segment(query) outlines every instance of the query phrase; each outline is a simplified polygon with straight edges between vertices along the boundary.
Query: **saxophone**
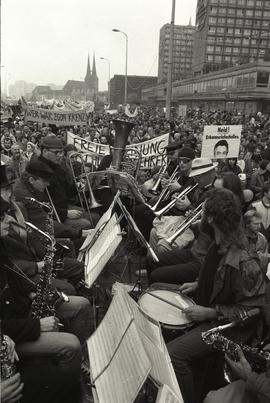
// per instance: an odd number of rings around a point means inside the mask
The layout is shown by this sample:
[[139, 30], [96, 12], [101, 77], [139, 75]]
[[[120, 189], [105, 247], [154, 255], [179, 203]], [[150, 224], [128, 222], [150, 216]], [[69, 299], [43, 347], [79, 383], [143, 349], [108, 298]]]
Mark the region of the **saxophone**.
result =
[[46, 242], [46, 251], [44, 259], [44, 266], [40, 274], [40, 278], [37, 287], [36, 292], [36, 296], [32, 303], [31, 312], [31, 316], [34, 318], [42, 318], [50, 316], [55, 316], [57, 306], [63, 302], [68, 302], [69, 300], [67, 296], [64, 293], [57, 290], [52, 287], [52, 276], [54, 265], [55, 241], [49, 234], [39, 229], [31, 223], [25, 221], [25, 224], [30, 228], [38, 232], [45, 238]]
[[261, 350], [255, 347], [253, 347], [239, 343], [240, 344], [236, 343], [222, 335], [222, 334], [214, 329], [210, 329], [210, 330], [202, 333], [202, 338], [205, 343], [214, 347], [214, 348], [227, 354], [232, 360], [237, 361], [239, 360], [238, 352], [240, 348], [243, 352], [247, 360], [250, 364], [253, 370], [259, 373], [265, 372], [267, 367], [270, 363], [270, 352]]
[[9, 357], [8, 350], [8, 341], [6, 337], [6, 336], [1, 333], [1, 341], [0, 354], [1, 374], [1, 380], [7, 379], [13, 376], [17, 372], [16, 365], [12, 363]]
[[[46, 219], [41, 228], [53, 238], [54, 238], [54, 220], [53, 216], [54, 212], [53, 207], [49, 204], [51, 203], [42, 202], [32, 197], [24, 197], [26, 206], [28, 204], [35, 205], [40, 208], [41, 208], [46, 211], [47, 215], [46, 214]], [[51, 275], [54, 277], [56, 276], [55, 272], [63, 270], [63, 256], [65, 252], [65, 249], [70, 249], [65, 245], [60, 244], [62, 243], [56, 242], [54, 246], [55, 250], [54, 257], [54, 263], [53, 261], [54, 269], [54, 273]]]

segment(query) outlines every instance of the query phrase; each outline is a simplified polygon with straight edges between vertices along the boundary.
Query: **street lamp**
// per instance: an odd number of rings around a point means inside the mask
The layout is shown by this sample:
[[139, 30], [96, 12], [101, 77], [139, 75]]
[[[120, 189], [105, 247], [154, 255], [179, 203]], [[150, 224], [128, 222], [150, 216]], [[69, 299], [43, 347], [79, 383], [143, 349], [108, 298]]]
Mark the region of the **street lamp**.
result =
[[126, 106], [127, 102], [127, 70], [128, 52], [128, 35], [124, 32], [118, 29], [114, 29], [116, 28], [112, 29], [113, 32], [118, 32], [122, 33], [125, 37], [126, 41], [126, 50], [125, 67], [125, 86], [124, 99], [124, 103]]
[[171, 20], [170, 29], [170, 33], [169, 52], [168, 71], [167, 80], [167, 84], [166, 105], [166, 118], [170, 120], [171, 112], [171, 108], [172, 88], [172, 78], [173, 58], [173, 50], [174, 34], [174, 30], [175, 10], [175, 0], [172, 0]]
[[110, 60], [108, 58], [100, 57], [101, 60], [104, 60], [108, 62], [108, 79], [109, 77], [108, 82], [108, 102], [110, 105]]

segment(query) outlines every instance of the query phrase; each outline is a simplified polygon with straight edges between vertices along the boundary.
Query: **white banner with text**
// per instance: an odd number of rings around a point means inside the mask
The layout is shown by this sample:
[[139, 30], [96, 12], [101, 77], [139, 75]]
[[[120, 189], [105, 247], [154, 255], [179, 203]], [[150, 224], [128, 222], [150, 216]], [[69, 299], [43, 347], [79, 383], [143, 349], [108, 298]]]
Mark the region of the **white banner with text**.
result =
[[[168, 133], [150, 140], [143, 142], [130, 145], [127, 145], [126, 149], [131, 149], [136, 148], [141, 155], [141, 168], [152, 168], [166, 164], [167, 160], [166, 151], [164, 148], [168, 145], [169, 139], [169, 135]], [[73, 144], [79, 150], [94, 154], [92, 159], [95, 166], [98, 165], [103, 156], [110, 154], [110, 149], [109, 145], [102, 144], [93, 142], [82, 138], [70, 132], [67, 132], [67, 144]]]

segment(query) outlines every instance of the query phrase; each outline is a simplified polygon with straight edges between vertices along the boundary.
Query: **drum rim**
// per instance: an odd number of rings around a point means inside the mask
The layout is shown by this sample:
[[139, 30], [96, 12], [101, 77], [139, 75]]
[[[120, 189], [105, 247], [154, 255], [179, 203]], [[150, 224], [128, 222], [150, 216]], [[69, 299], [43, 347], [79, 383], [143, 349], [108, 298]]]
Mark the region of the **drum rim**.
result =
[[188, 322], [184, 324], [180, 324], [176, 325], [167, 323], [160, 321], [153, 317], [147, 312], [146, 312], [140, 304], [140, 299], [145, 295], [150, 295], [146, 293], [148, 292], [146, 291], [169, 291], [177, 294], [184, 297], [185, 298], [190, 301], [192, 305], [196, 305], [195, 301], [189, 297], [183, 294], [180, 290], [174, 289], [157, 288], [149, 286], [142, 294], [141, 294], [137, 302], [139, 306], [145, 313], [146, 314], [159, 323], [162, 328], [166, 329], [175, 330], [179, 330], [191, 327], [193, 326], [195, 322], [193, 321]]

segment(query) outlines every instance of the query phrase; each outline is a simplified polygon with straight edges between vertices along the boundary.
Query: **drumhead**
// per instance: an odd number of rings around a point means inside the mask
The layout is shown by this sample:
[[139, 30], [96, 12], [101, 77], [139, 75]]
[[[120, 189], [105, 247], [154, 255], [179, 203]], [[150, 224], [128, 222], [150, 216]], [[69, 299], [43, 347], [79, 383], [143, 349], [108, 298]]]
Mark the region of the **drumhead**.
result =
[[[185, 327], [191, 324], [192, 322], [181, 310], [147, 293], [147, 291], [139, 298], [138, 303], [139, 305], [149, 316], [158, 321], [165, 326], [170, 325], [175, 326], [180, 328]], [[191, 299], [185, 296], [174, 291], [166, 290], [154, 290], [150, 289], [149, 292], [162, 298], [165, 299], [174, 304], [179, 305], [180, 308], [186, 308], [190, 306], [195, 304]]]

